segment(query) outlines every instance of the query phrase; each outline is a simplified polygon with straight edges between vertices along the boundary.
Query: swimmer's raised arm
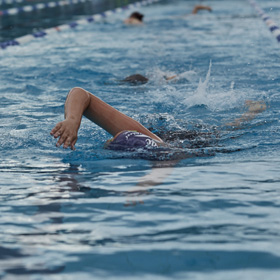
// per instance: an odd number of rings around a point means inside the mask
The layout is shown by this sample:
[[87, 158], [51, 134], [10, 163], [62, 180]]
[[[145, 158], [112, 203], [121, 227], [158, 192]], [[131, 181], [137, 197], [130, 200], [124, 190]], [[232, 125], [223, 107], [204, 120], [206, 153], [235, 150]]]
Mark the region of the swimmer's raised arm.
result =
[[167, 81], [170, 80], [177, 78], [177, 75], [172, 75], [174, 76], [170, 76], [168, 77], [166, 76], [164, 77]]
[[56, 145], [59, 146], [63, 145], [64, 148], [71, 147], [72, 150], [78, 138], [78, 132], [83, 115], [101, 127], [114, 136], [120, 132], [126, 130], [134, 130], [146, 135], [158, 141], [162, 142], [162, 140], [151, 132], [138, 122], [122, 113], [89, 92], [81, 88], [73, 88], [68, 95], [65, 104], [65, 120], [59, 123], [50, 131], [54, 138], [59, 138]]

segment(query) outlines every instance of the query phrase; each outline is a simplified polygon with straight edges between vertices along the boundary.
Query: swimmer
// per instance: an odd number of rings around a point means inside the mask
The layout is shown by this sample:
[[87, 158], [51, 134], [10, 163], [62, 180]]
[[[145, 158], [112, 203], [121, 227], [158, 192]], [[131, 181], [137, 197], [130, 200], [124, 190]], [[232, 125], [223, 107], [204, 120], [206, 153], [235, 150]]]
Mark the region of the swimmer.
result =
[[130, 25], [139, 25], [143, 24], [143, 19], [144, 15], [138, 12], [133, 12], [125, 21], [124, 19], [124, 23]]
[[[125, 78], [125, 79], [121, 81], [124, 82], [125, 82], [133, 84], [144, 84], [148, 82], [149, 80], [148, 78], [143, 76], [144, 75], [139, 74], [135, 74], [130, 76], [129, 76]], [[165, 76], [164, 75], [164, 79], [168, 81], [176, 78], [177, 76], [178, 75], [174, 75], [169, 77]]]
[[197, 14], [199, 10], [206, 10], [210, 12], [212, 11], [212, 8], [208, 6], [200, 5], [196, 5], [193, 9], [192, 14]]
[[[69, 93], [65, 102], [65, 120], [56, 124], [50, 133], [54, 138], [58, 139], [56, 146], [58, 147], [62, 145], [65, 149], [69, 147], [74, 150], [78, 137], [78, 133], [83, 115], [96, 124], [101, 127], [113, 136], [113, 139], [107, 141], [105, 145], [106, 148], [114, 150], [134, 150], [139, 148], [148, 149], [152, 149], [158, 147], [168, 147], [168, 138], [166, 143], [159, 137], [143, 126], [142, 124], [120, 112], [108, 104], [89, 92], [81, 88], [75, 87]], [[247, 101], [246, 104], [248, 111], [241, 116], [241, 118], [237, 119], [232, 123], [226, 124], [236, 127], [240, 126], [241, 123], [251, 120], [259, 113], [265, 110], [266, 106], [264, 102], [254, 101]], [[180, 139], [180, 135], [173, 133], [172, 137]]]

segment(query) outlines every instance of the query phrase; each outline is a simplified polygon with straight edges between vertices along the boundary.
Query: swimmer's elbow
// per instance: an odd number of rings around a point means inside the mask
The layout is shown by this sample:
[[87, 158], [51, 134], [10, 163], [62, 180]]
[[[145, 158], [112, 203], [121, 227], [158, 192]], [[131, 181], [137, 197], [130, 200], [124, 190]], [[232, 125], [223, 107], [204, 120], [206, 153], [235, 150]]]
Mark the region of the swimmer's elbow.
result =
[[90, 93], [84, 89], [79, 87], [75, 87], [71, 89], [68, 95], [68, 99], [70, 95], [74, 97], [74, 99], [80, 103], [81, 102], [83, 103], [85, 108], [87, 108], [89, 106], [91, 98], [90, 97]]
[[89, 100], [90, 98], [90, 93], [84, 89], [79, 87], [75, 87], [71, 89], [69, 93], [77, 95], [79, 95], [79, 96]]
[[71, 89], [69, 93], [84, 94], [88, 92], [82, 88], [79, 87], [75, 87]]

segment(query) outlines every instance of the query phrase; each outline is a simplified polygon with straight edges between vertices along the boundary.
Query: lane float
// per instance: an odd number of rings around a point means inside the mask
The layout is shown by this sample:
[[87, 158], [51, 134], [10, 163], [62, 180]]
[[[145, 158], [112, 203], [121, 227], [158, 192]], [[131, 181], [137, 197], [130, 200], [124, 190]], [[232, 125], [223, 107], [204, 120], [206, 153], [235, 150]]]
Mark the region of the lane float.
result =
[[48, 28], [32, 34], [28, 34], [12, 40], [0, 43], [0, 49], [7, 49], [8, 47], [21, 45], [29, 42], [37, 38], [41, 38], [54, 33], [57, 32], [61, 32], [66, 30], [73, 29], [80, 25], [83, 25], [100, 21], [103, 19], [108, 17], [116, 13], [119, 13], [130, 9], [139, 8], [139, 7], [149, 5], [158, 2], [162, 1], [160, 0], [145, 0], [137, 2], [122, 7], [111, 10], [108, 10], [98, 14], [95, 14], [85, 19], [83, 19], [73, 22], [50, 28]]
[[271, 32], [279, 43], [280, 43], [280, 29], [276, 24], [269, 16], [269, 15], [265, 13], [263, 9], [262, 10], [258, 4], [257, 4], [255, 0], [248, 0], [248, 1], [251, 5], [257, 12], [259, 16], [260, 16], [268, 27]]

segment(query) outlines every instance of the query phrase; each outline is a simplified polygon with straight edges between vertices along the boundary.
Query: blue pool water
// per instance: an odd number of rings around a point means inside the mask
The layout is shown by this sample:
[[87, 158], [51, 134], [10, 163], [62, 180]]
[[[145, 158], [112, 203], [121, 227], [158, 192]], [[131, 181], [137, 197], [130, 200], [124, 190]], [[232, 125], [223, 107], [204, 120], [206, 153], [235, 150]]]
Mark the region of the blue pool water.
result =
[[[279, 209], [280, 205], [279, 114], [280, 97], [279, 60], [279, 45], [247, 1], [216, 1], [202, 2], [212, 6], [213, 13], [203, 12], [195, 16], [181, 17], [190, 11], [196, 2], [177, 0], [141, 8], [145, 16], [145, 25], [141, 27], [126, 27], [121, 22], [130, 12], [114, 15], [102, 23], [80, 26], [75, 30], [58, 33], [0, 52], [1, 79], [0, 88], [0, 150], [1, 154], [0, 171], [1, 181], [0, 208], [0, 279], [131, 279], [279, 279], [280, 267], [280, 234]], [[63, 105], [68, 91], [75, 86], [83, 87], [130, 116], [154, 129], [177, 130], [188, 129], [215, 135], [216, 139], [202, 138], [196, 141], [179, 143], [187, 156], [175, 164], [162, 154], [158, 162], [151, 154], [127, 153], [103, 150], [103, 143], [111, 136], [87, 120], [83, 120], [75, 151], [58, 149], [49, 134], [53, 126], [63, 119]], [[267, 104], [267, 109], [237, 130], [223, 125], [241, 116], [246, 111], [245, 100], [261, 100]], [[138, 72], [151, 78], [147, 84], [134, 86], [120, 83], [121, 78]], [[275, 20], [279, 19], [280, 5], [277, 0], [263, 1], [257, 2]], [[179, 74], [178, 80], [166, 82], [163, 75]]]

